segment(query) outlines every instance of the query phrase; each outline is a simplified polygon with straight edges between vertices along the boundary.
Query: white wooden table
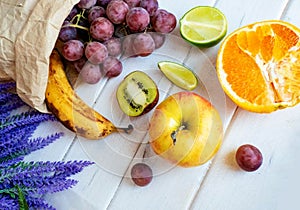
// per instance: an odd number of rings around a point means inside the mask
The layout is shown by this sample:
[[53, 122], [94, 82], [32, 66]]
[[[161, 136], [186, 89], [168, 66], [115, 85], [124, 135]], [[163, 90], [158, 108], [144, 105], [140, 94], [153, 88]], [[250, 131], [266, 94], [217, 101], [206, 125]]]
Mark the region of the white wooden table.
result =
[[[100, 141], [87, 141], [81, 140], [58, 123], [42, 125], [38, 128], [37, 133], [51, 133], [61, 130], [65, 132], [65, 136], [43, 150], [34, 153], [27, 159], [40, 160], [62, 160], [89, 159], [98, 163], [87, 168], [75, 177], [79, 182], [75, 187], [69, 190], [47, 196], [48, 201], [58, 209], [67, 210], [92, 210], [96, 209], [127, 210], [143, 209], [156, 210], [181, 210], [186, 209], [225, 210], [266, 210], [299, 209], [300, 171], [299, 167], [300, 153], [300, 105], [270, 114], [261, 114], [251, 113], [237, 107], [227, 98], [218, 85], [216, 76], [213, 70], [219, 46], [219, 45], [202, 51], [211, 62], [213, 66], [208, 66], [199, 59], [197, 65], [193, 59], [189, 61], [192, 66], [204, 66], [197, 73], [207, 89], [208, 96], [220, 112], [224, 123], [225, 135], [223, 144], [216, 156], [208, 163], [196, 168], [182, 168], [168, 165], [165, 160], [154, 156], [153, 152], [147, 146], [147, 127], [151, 112], [144, 116], [134, 119], [124, 117], [118, 107], [114, 94], [117, 85], [129, 71], [139, 69], [149, 71], [158, 85], [161, 92], [161, 100], [168, 94], [179, 91], [177, 87], [171, 87], [166, 79], [158, 71], [154, 72], [157, 59], [155, 55], [144, 58], [135, 58], [134, 62], [128, 63], [122, 75], [109, 81], [105, 80], [94, 86], [87, 86], [79, 85], [77, 90], [84, 100], [105, 116], [116, 123], [125, 124], [129, 121], [135, 126], [135, 130], [131, 136], [114, 134]], [[208, 5], [217, 7], [224, 13], [228, 21], [228, 34], [239, 27], [253, 22], [270, 19], [282, 19], [300, 27], [299, 13], [300, 5], [300, 0], [210, 0], [191, 0], [185, 1], [159, 0], [160, 7], [168, 10], [176, 15], [178, 19], [188, 10], [199, 5]], [[233, 159], [237, 147], [245, 143], [250, 143], [257, 146], [263, 153], [264, 161], [262, 166], [256, 171], [251, 173], [240, 170]], [[143, 187], [135, 186], [128, 176], [131, 166], [136, 162], [142, 161], [144, 155], [145, 160], [152, 168], [155, 175], [150, 185]], [[194, 56], [187, 56], [192, 46], [173, 42], [171, 49], [177, 53], [179, 60]], [[180, 39], [178, 26], [173, 33]], [[196, 92], [204, 93], [200, 87]], [[209, 84], [217, 85], [215, 89]]]

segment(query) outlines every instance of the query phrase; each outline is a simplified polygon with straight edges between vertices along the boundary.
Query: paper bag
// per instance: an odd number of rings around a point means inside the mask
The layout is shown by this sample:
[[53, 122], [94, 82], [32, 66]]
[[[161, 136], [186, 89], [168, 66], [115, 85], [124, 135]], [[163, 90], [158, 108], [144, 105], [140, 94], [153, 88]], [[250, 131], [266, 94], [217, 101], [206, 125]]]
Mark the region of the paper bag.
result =
[[48, 79], [49, 57], [55, 45], [62, 23], [73, 7], [80, 0], [0, 0], [0, 81], [5, 80], [12, 80], [16, 81], [17, 93], [27, 104], [36, 109], [43, 112], [48, 112], [44, 101], [45, 97], [45, 92]]

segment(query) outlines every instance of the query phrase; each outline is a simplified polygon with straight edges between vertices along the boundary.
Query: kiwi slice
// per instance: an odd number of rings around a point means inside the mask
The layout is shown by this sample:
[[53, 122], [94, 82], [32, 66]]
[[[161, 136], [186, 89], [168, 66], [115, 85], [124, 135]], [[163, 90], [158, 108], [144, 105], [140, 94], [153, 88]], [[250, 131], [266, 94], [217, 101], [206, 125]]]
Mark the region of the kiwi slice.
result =
[[119, 85], [117, 91], [117, 99], [120, 107], [123, 112], [129, 116], [139, 116], [144, 114], [148, 112], [153, 108], [154, 108], [158, 101], [159, 97], [159, 92], [157, 86], [153, 80], [145, 73], [137, 70], [132, 72], [125, 77]]

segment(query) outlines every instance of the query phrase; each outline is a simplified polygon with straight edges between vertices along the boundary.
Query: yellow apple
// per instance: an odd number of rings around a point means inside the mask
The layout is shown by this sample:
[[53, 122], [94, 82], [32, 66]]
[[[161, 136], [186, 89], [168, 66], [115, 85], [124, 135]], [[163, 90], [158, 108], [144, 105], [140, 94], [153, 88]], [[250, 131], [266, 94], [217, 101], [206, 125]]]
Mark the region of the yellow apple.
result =
[[150, 144], [155, 153], [175, 164], [185, 167], [191, 167], [203, 164], [212, 158], [218, 150], [221, 144], [223, 136], [223, 126], [222, 121], [218, 112], [211, 103], [196, 93], [184, 91], [173, 94], [160, 103], [156, 108], [150, 120], [149, 132], [150, 140]]

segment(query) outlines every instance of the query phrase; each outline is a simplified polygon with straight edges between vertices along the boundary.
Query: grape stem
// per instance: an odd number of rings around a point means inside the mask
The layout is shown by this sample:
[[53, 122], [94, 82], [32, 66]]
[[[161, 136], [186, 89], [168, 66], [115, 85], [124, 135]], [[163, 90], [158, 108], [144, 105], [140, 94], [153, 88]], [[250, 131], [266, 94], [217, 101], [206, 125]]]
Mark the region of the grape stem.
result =
[[61, 27], [63, 28], [72, 26], [70, 27], [73, 27], [81, 29], [88, 31], [90, 30], [86, 27], [81, 26], [76, 24], [68, 24]]

